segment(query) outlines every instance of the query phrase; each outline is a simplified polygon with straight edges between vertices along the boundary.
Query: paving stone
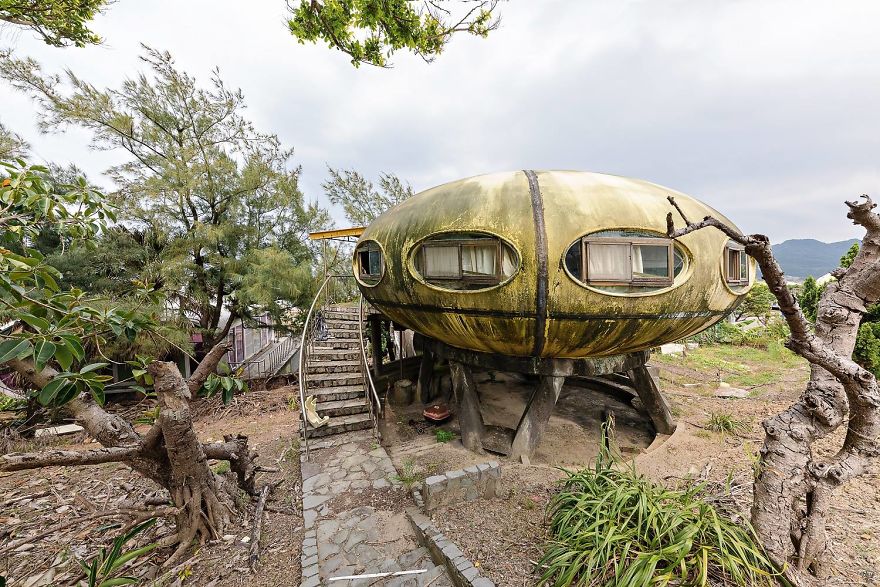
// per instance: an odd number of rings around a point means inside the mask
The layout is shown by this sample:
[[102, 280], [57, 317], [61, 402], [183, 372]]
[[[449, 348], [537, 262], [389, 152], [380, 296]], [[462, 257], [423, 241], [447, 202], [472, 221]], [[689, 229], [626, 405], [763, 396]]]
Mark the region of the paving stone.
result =
[[494, 587], [494, 583], [490, 580], [484, 577], [479, 577], [472, 582], [473, 587]]
[[319, 575], [315, 574], [307, 579], [303, 580], [300, 585], [300, 587], [320, 587], [321, 584]]
[[312, 509], [316, 508], [322, 504], [331, 497], [327, 495], [308, 495], [303, 498], [303, 510]]
[[318, 575], [319, 569], [319, 565], [315, 564], [307, 567], [303, 567], [302, 573], [303, 579]]
[[306, 567], [312, 565], [318, 564], [318, 557], [316, 553], [315, 555], [302, 560], [302, 567]]
[[421, 547], [403, 554], [397, 559], [402, 570], [413, 569], [418, 562], [418, 561], [428, 555], [427, 549]]
[[348, 489], [352, 482], [348, 480], [339, 480], [341, 481], [336, 481], [330, 484], [329, 488], [332, 493], [339, 494], [344, 493]]
[[372, 483], [372, 487], [375, 489], [382, 489], [390, 487], [390, 483], [385, 479], [383, 478], [381, 479], [377, 479]]
[[303, 510], [304, 526], [307, 530], [308, 529], [313, 527], [317, 518], [317, 512], [313, 510]]
[[371, 482], [367, 480], [356, 480], [351, 482], [351, 488], [355, 490], [362, 490], [371, 487]]
[[315, 489], [330, 482], [330, 476], [326, 473], [320, 473], [309, 478], [304, 481], [302, 487], [304, 493], [311, 493]]

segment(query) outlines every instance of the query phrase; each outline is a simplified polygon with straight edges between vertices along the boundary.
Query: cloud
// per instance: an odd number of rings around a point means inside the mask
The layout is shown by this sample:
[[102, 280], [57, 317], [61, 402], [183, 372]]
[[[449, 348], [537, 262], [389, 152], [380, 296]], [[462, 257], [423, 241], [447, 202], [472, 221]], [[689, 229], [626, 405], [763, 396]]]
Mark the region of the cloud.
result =
[[[46, 48], [23, 34], [12, 40], [22, 53], [33, 55], [53, 71], [68, 67], [97, 85], [115, 85], [138, 70], [139, 41], [174, 53], [180, 66], [204, 81], [216, 65], [229, 85], [243, 88], [254, 123], [295, 147], [307, 196], [326, 202], [320, 187], [327, 165], [356, 169], [369, 176], [391, 170], [421, 189], [469, 175], [516, 168], [585, 169], [642, 178], [692, 194], [726, 213], [746, 231], [767, 233], [775, 243], [794, 236], [836, 240], [860, 235], [846, 220], [840, 201], [863, 192], [880, 192], [880, 127], [879, 38], [872, 29], [880, 16], [880, 4], [868, 0], [839, 3], [762, 0], [707, 2], [698, 0], [594, 2], [553, 1], [504, 3], [502, 26], [486, 39], [456, 37], [435, 63], [428, 65], [415, 56], [396, 54], [394, 69], [352, 68], [345, 55], [320, 46], [298, 44], [284, 29], [284, 1], [257, 2], [244, 11], [238, 3], [204, 0], [187, 2], [116, 3], [95, 24], [107, 45], [79, 50]], [[75, 161], [95, 178], [121, 154], [88, 151], [88, 135], [74, 130], [63, 136], [37, 137], [34, 110], [27, 99], [0, 85], [0, 119], [30, 140], [39, 156], [58, 161]]]

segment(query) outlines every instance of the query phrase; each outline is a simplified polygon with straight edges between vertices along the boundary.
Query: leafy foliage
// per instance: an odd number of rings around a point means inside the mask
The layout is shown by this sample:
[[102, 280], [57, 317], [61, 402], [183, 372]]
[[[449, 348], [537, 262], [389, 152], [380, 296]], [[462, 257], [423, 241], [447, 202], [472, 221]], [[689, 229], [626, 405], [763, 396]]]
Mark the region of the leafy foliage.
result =
[[812, 276], [808, 276], [805, 280], [797, 297], [800, 306], [805, 316], [812, 322], [816, 321], [818, 310], [818, 306], [824, 286], [819, 286], [816, 281]]
[[60, 405], [87, 390], [102, 404], [104, 384], [110, 378], [98, 372], [107, 364], [103, 362], [86, 363], [86, 345], [98, 347], [111, 335], [133, 339], [140, 330], [153, 324], [148, 318], [135, 311], [121, 311], [116, 308], [99, 309], [83, 291], [75, 289], [64, 290], [59, 285], [60, 272], [29, 246], [37, 235], [48, 227], [70, 238], [85, 239], [93, 237], [110, 221], [115, 220], [115, 212], [83, 179], [72, 185], [54, 185], [46, 176], [48, 170], [40, 166], [29, 166], [21, 162], [0, 164], [9, 176], [0, 181], [0, 323], [12, 323], [14, 327], [0, 335], [0, 365], [15, 360], [30, 360], [39, 371], [52, 362], [62, 370], [39, 391], [38, 400], [45, 405]]
[[743, 301], [735, 311], [737, 320], [750, 316], [754, 316], [765, 322], [772, 309], [772, 305], [777, 300], [765, 282], [757, 282], [746, 295]]
[[616, 469], [609, 450], [602, 449], [594, 467], [577, 472], [568, 471], [561, 488], [548, 505], [550, 540], [538, 565], [544, 569], [540, 582], [559, 586], [575, 585], [627, 587], [635, 585], [706, 585], [769, 586], [776, 584], [776, 575], [770, 562], [758, 544], [753, 530], [744, 519], [735, 522], [701, 497], [702, 485], [681, 489], [669, 489], [653, 483], [633, 471]]
[[108, 0], [3, 0], [0, 4], [0, 20], [32, 30], [47, 44], [58, 47], [69, 45], [82, 46], [100, 43], [101, 38], [88, 28], [88, 23], [108, 4]]
[[456, 3], [465, 11], [454, 15], [449, 8], [450, 3], [440, 3], [428, 0], [418, 2], [409, 0], [300, 0], [299, 6], [291, 6], [292, 16], [288, 22], [290, 32], [302, 43], [324, 40], [329, 46], [350, 55], [352, 64], [357, 67], [362, 63], [383, 67], [389, 66], [388, 59], [396, 50], [407, 50], [418, 55], [428, 62], [440, 54], [454, 33], [465, 32], [476, 36], [485, 37], [500, 24], [500, 19], [492, 17], [499, 0], [480, 0]]
[[122, 585], [133, 585], [138, 583], [139, 579], [129, 576], [122, 576], [123, 567], [128, 563], [149, 553], [159, 545], [154, 543], [135, 549], [127, 551], [122, 550], [126, 544], [135, 537], [155, 524], [156, 519], [152, 518], [135, 526], [127, 532], [117, 537], [109, 550], [103, 548], [89, 561], [80, 561], [80, 566], [85, 574], [88, 587], [112, 587]]
[[854, 261], [856, 256], [860, 250], [860, 246], [858, 242], [855, 242], [845, 254], [841, 257], [840, 262], [840, 266], [844, 268], [849, 268]]
[[20, 135], [8, 129], [2, 124], [0, 124], [0, 160], [5, 161], [11, 161], [20, 158], [25, 158], [29, 150], [29, 145]]
[[220, 375], [212, 373], [208, 377], [199, 392], [206, 397], [211, 397], [218, 392], [222, 392], [222, 400], [225, 405], [230, 402], [235, 392], [244, 392], [248, 390], [247, 382], [230, 375]]
[[[114, 196], [128, 225], [144, 236], [154, 250], [144, 258], [122, 259], [115, 266], [127, 267], [120, 276], [107, 276], [111, 281], [136, 276], [163, 291], [177, 311], [205, 335], [206, 347], [218, 342], [236, 317], [247, 321], [268, 311], [279, 322], [285, 311], [308, 300], [313, 286], [310, 269], [313, 253], [304, 242], [306, 233], [330, 224], [327, 212], [314, 204], [307, 204], [298, 186], [299, 168], [291, 166], [292, 151], [283, 147], [277, 136], [258, 132], [243, 115], [244, 101], [241, 91], [228, 88], [215, 70], [209, 89], [199, 86], [193, 77], [177, 69], [170, 54], [146, 48], [143, 60], [151, 70], [122, 83], [118, 89], [98, 89], [68, 71], [65, 78], [44, 75], [36, 61], [4, 55], [0, 60], [0, 73], [18, 88], [34, 96], [43, 113], [42, 126], [46, 132], [74, 124], [92, 132], [94, 148], [126, 151], [131, 158], [108, 172], [120, 189]], [[132, 248], [103, 248], [106, 255], [133, 256]], [[220, 323], [225, 309], [230, 313], [225, 325]]]
[[330, 178], [322, 185], [331, 202], [342, 206], [349, 221], [356, 226], [366, 226], [388, 209], [414, 195], [412, 187], [399, 179], [395, 174], [381, 173], [379, 179], [379, 189], [377, 190], [372, 183], [354, 170], [338, 170], [328, 167]]

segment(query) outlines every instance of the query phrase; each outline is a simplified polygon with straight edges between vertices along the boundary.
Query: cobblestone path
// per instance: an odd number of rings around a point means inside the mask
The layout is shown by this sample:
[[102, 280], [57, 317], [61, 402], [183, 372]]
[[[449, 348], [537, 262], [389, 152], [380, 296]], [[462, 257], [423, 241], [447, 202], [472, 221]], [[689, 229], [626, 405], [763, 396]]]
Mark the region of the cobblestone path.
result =
[[[333, 586], [448, 587], [452, 585], [443, 567], [434, 565], [427, 550], [418, 546], [412, 529], [404, 513], [405, 508], [412, 505], [411, 497], [396, 477], [397, 473], [385, 450], [373, 442], [372, 437], [362, 431], [334, 436], [332, 440], [313, 446], [308, 463], [302, 454], [304, 536], [302, 556], [302, 587]], [[335, 577], [422, 569], [427, 572], [396, 577], [329, 581]]]

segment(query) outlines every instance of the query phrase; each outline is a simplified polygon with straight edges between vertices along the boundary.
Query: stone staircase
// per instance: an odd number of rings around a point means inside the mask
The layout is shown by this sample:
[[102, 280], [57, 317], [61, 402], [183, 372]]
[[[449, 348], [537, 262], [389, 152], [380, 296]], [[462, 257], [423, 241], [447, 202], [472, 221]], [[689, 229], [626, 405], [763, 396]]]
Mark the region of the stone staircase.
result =
[[323, 334], [315, 338], [306, 359], [307, 395], [317, 396], [317, 411], [320, 416], [331, 416], [327, 425], [316, 428], [307, 425], [306, 434], [308, 438], [317, 438], [351, 431], [369, 429], [372, 424], [361, 367], [360, 335], [357, 307], [332, 306], [320, 311], [324, 322]]

